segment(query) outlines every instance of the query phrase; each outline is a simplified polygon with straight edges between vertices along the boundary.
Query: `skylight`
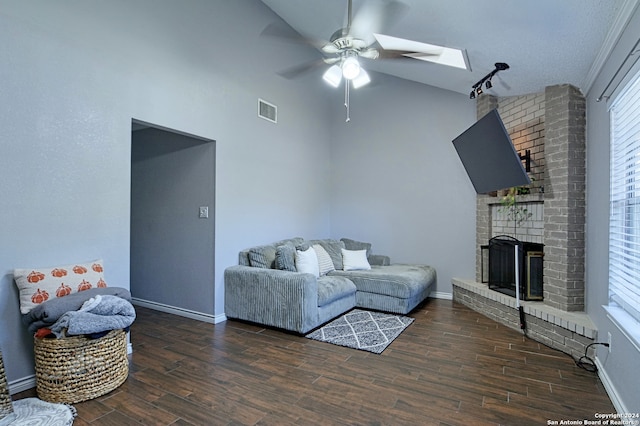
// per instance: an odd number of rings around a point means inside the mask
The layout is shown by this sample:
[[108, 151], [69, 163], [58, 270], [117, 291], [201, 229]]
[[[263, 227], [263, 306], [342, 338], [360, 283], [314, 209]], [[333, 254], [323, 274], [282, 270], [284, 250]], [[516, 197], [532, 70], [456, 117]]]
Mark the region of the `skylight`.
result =
[[413, 41], [404, 39], [381, 34], [374, 34], [377, 41], [384, 50], [402, 50], [434, 54], [429, 56], [411, 55], [409, 54], [405, 56], [414, 58], [420, 60], [427, 61], [439, 64], [463, 69], [470, 70], [466, 54], [466, 51], [447, 47]]

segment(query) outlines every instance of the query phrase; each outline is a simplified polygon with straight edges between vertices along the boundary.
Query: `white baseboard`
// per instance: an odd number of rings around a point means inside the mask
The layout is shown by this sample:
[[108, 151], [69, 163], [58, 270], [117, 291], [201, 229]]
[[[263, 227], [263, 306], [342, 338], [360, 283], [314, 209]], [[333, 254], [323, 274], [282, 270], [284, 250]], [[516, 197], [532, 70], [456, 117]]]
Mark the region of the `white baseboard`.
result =
[[36, 380], [35, 375], [27, 376], [19, 379], [8, 382], [9, 393], [12, 395], [21, 392], [31, 389], [36, 387]]
[[136, 298], [131, 299], [132, 304], [143, 307], [180, 316], [205, 322], [215, 324], [225, 321], [227, 319], [225, 314], [215, 315], [207, 314], [190, 310], [154, 302]]
[[431, 292], [429, 296], [429, 297], [434, 298], [440, 299], [453, 300], [453, 295], [452, 293], [438, 292]]
[[598, 370], [598, 375], [603, 385], [617, 412], [618, 413], [629, 413], [632, 411], [626, 408], [619, 394], [615, 388], [613, 383], [606, 372], [605, 368], [597, 357], [595, 359], [595, 364]]

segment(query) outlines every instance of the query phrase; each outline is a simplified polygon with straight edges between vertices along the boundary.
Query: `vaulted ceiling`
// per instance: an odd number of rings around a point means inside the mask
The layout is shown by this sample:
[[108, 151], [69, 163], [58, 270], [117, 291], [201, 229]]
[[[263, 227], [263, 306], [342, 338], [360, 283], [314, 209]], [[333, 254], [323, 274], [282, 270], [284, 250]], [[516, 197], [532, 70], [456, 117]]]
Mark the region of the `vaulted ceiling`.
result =
[[[638, 0], [401, 0], [407, 9], [394, 22], [379, 30], [383, 34], [415, 41], [462, 49], [466, 50], [471, 71], [418, 60], [366, 60], [363, 65], [370, 70], [469, 95], [472, 85], [493, 70], [496, 62], [509, 63], [510, 69], [500, 72], [493, 79], [493, 88], [485, 92], [499, 96], [512, 96], [541, 91], [548, 85], [570, 83], [587, 93], [606, 56], [633, 10], [638, 4]], [[347, 0], [261, 0], [298, 33], [308, 38], [328, 40], [334, 31], [344, 26], [347, 13]], [[353, 0], [353, 15], [356, 16], [364, 3], [384, 0]], [[322, 68], [314, 72], [321, 79]], [[283, 64], [284, 69], [298, 64]]]

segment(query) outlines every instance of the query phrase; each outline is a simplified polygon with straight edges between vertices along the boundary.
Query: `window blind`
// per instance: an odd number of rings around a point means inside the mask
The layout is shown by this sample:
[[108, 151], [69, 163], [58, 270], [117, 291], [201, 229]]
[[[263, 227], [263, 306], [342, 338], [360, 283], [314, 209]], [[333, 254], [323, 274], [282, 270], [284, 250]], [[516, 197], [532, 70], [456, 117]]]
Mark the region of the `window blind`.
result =
[[616, 99], [610, 110], [611, 140], [609, 248], [609, 305], [622, 308], [636, 320], [640, 322], [640, 72], [638, 72]]

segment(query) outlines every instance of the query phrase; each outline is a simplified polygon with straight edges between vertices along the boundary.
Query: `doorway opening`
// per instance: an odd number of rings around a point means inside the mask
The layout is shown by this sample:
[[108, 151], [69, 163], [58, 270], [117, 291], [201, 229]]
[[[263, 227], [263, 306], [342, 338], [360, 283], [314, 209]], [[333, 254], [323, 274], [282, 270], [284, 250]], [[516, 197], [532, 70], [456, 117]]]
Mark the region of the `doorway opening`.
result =
[[207, 321], [213, 319], [215, 302], [214, 284], [215, 270], [215, 141], [132, 119], [131, 146], [130, 289], [135, 304]]

